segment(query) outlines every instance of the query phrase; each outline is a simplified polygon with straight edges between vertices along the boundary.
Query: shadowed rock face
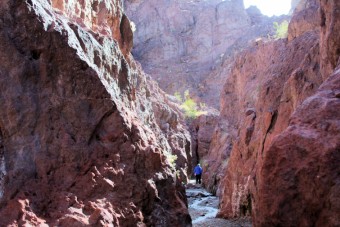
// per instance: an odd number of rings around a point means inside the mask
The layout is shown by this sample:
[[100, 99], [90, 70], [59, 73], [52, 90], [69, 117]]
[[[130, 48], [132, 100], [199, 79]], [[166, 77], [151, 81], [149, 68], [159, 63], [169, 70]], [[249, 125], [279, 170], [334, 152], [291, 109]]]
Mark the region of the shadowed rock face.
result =
[[215, 108], [219, 108], [219, 96], [225, 81], [225, 71], [222, 71], [220, 66], [230, 69], [229, 64], [234, 55], [246, 47], [254, 40], [272, 35], [273, 21], [280, 21], [284, 18], [269, 18], [262, 15], [254, 7], [246, 11], [242, 0], [215, 0], [203, 1], [175, 0], [171, 1], [165, 0], [125, 0], [124, 5], [127, 15], [136, 23], [136, 30], [134, 34], [134, 41], [135, 45], [132, 52], [136, 59], [140, 61], [145, 71], [158, 81], [162, 89], [171, 94], [184, 91], [189, 89], [192, 96], [197, 100]]
[[[13, 0], [0, 2], [0, 184], [0, 226], [14, 225], [93, 226], [100, 226], [112, 224], [116, 226], [187, 226], [191, 220], [187, 211], [185, 194], [174, 172], [173, 165], [167, 161], [166, 155], [175, 152], [182, 160], [178, 167], [185, 178], [188, 143], [187, 132], [183, 129], [176, 111], [168, 106], [172, 103], [161, 93], [157, 93], [158, 87], [147, 83], [146, 78], [138, 65], [129, 54], [132, 44], [132, 34], [129, 21], [123, 14], [120, 1], [101, 1], [91, 5], [89, 1], [54, 1], [36, 0], [23, 1]], [[169, 110], [167, 117], [155, 116], [154, 111], [158, 110], [156, 104]], [[169, 122], [169, 133], [161, 129], [159, 122]]]
[[[339, 226], [339, 165], [334, 163], [339, 163], [339, 109], [338, 89], [340, 90], [338, 69], [332, 76], [324, 72], [329, 66], [333, 72], [339, 57], [335, 51], [337, 46], [338, 25], [335, 20], [326, 19], [329, 23], [321, 24], [321, 40], [320, 35], [320, 27], [315, 27], [316, 22], [313, 18], [318, 18], [318, 11], [324, 12], [325, 18], [333, 18], [340, 7], [330, 0], [330, 6], [323, 1], [305, 1], [304, 8], [297, 9], [291, 21], [289, 32], [290, 39], [280, 40], [270, 43], [257, 45], [244, 52], [238, 57], [224, 86], [221, 101], [221, 121], [225, 122], [225, 134], [221, 133], [217, 140], [224, 141], [226, 137], [230, 138], [231, 153], [224, 176], [220, 182], [221, 209], [218, 216], [229, 217], [252, 216], [256, 226]], [[219, 166], [205, 171], [204, 179], [211, 180], [217, 170], [222, 164], [218, 162]], [[225, 151], [211, 147], [209, 154], [216, 156]], [[333, 49], [327, 49], [330, 44], [335, 45]], [[212, 144], [220, 144], [213, 141]]]

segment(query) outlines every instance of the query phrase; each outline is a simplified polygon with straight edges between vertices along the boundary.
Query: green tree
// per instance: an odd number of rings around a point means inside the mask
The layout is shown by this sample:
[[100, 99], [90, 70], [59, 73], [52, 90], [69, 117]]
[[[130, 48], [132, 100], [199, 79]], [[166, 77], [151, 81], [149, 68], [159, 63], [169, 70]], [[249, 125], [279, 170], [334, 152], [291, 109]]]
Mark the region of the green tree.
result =
[[178, 92], [177, 91], [174, 95], [178, 101], [182, 103], [180, 107], [184, 112], [185, 116], [188, 118], [196, 118], [201, 115], [204, 114], [206, 114], [206, 111], [201, 110], [206, 106], [204, 103], [200, 103], [200, 108], [197, 104], [190, 96], [189, 90], [186, 90], [184, 93], [184, 97], [182, 98], [181, 94]]
[[275, 33], [274, 38], [277, 39], [287, 38], [288, 34], [288, 28], [289, 22], [286, 20], [283, 21], [283, 22], [279, 24], [278, 22], [274, 22], [273, 24], [274, 24]]

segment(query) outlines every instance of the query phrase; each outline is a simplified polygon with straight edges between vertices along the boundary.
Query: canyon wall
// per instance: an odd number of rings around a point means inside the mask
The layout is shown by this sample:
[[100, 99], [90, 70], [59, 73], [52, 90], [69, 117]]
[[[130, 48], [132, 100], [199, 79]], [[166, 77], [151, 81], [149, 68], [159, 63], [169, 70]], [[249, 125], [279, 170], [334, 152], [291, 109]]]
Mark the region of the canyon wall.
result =
[[[0, 226], [49, 226], [190, 226], [191, 219], [188, 213], [185, 195], [181, 180], [185, 181], [188, 164], [186, 160], [190, 147], [188, 132], [184, 129], [175, 107], [153, 82], [148, 82], [138, 63], [134, 61], [130, 53], [133, 35], [129, 20], [124, 14], [120, 0], [110, 1], [27, 0], [5, 0], [0, 3], [0, 188]], [[171, 161], [175, 155], [178, 162]]]
[[[307, 0], [300, 3], [295, 11], [289, 26], [288, 39], [283, 39], [272, 42], [258, 42], [237, 57], [221, 93], [221, 117], [207, 157], [205, 161], [207, 167], [203, 178], [209, 189], [218, 193], [221, 198], [220, 211], [218, 216], [228, 218], [247, 216], [253, 216], [254, 226], [335, 226], [339, 225], [339, 169], [339, 132], [339, 70], [330, 77], [336, 66], [339, 58], [338, 47], [339, 12], [340, 6], [337, 1]], [[216, 171], [227, 165], [226, 172]], [[216, 157], [223, 159], [216, 162]], [[222, 147], [221, 142], [225, 143]]]
[[203, 102], [212, 107], [219, 108], [219, 96], [226, 78], [224, 73], [219, 73], [221, 68], [229, 69], [229, 65], [236, 53], [248, 46], [254, 39], [265, 38], [273, 34], [273, 21], [279, 22], [288, 17], [276, 17], [270, 18], [263, 16], [257, 8], [252, 7], [245, 11], [243, 0], [231, 0], [227, 1], [217, 0], [206, 1], [202, 0], [193, 1], [189, 0], [125, 0], [124, 5], [127, 14], [137, 26], [134, 35], [134, 47], [132, 52], [135, 58], [142, 63], [143, 69], [155, 79], [163, 90], [170, 94], [177, 92], [183, 93], [187, 88], [196, 101]]
[[[259, 202], [255, 203], [254, 223], [258, 226], [284, 224], [288, 226], [340, 226], [340, 220], [339, 216], [340, 210], [340, 136], [340, 62], [339, 41], [340, 23], [339, 18], [340, 2], [333, 0], [329, 1], [319, 0], [320, 6], [320, 24], [321, 28], [320, 43], [320, 66], [322, 78], [325, 80], [314, 95], [306, 99], [296, 110], [290, 118], [289, 126], [275, 138], [266, 152], [261, 169], [259, 171], [258, 194], [255, 198]], [[308, 1], [308, 4], [313, 4], [313, 1]]]
[[[271, 135], [275, 135], [288, 125], [288, 118], [299, 103], [314, 92], [317, 87], [321, 84], [322, 80], [319, 75], [318, 62], [319, 58], [318, 43], [319, 23], [318, 10], [319, 6], [316, 1], [308, 2], [304, 1], [299, 2], [289, 25], [288, 39], [274, 40], [262, 39], [255, 42], [247, 49], [235, 57], [227, 59], [221, 66], [211, 73], [211, 75], [218, 74], [220, 78], [223, 74], [226, 81], [221, 93], [221, 112], [208, 154], [203, 160], [206, 170], [203, 176], [205, 187], [210, 191], [219, 195], [223, 189], [220, 185], [225, 175], [225, 170], [228, 165], [230, 155], [233, 149], [247, 150], [246, 159], [257, 159], [255, 150], [261, 149], [265, 141], [270, 142]], [[283, 109], [279, 120], [281, 122], [274, 133], [271, 128], [269, 136], [265, 136], [272, 120], [276, 123], [278, 107]], [[283, 104], [281, 98], [284, 94], [286, 100], [290, 100], [288, 104]], [[302, 86], [304, 77], [309, 77], [307, 83]], [[258, 133], [258, 137], [253, 137], [253, 133]], [[236, 147], [234, 143], [241, 143]]]

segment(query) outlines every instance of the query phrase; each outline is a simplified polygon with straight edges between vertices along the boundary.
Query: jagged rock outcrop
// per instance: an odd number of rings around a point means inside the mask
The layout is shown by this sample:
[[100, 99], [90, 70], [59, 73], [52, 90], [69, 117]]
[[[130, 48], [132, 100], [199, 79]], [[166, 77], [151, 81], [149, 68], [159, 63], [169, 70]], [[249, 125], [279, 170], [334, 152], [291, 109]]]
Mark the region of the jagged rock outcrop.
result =
[[[335, 17], [339, 8], [332, 0], [329, 5], [322, 1], [308, 0], [303, 9], [296, 10], [290, 25], [289, 38], [267, 43], [258, 43], [238, 57], [226, 82], [221, 97], [221, 121], [225, 121], [227, 133], [221, 134], [220, 138], [230, 136], [231, 157], [224, 161], [228, 162], [224, 178], [220, 183], [221, 207], [218, 217], [236, 217], [252, 215], [255, 226], [339, 226], [338, 214], [339, 210], [339, 166], [335, 164], [339, 162], [339, 148], [338, 127], [340, 119], [337, 111], [339, 104], [338, 94], [339, 86], [339, 70], [325, 82], [331, 74], [327, 74], [327, 67], [334, 69], [339, 57], [335, 51], [339, 26]], [[323, 24], [321, 15], [321, 28], [310, 26], [317, 23], [319, 10], [325, 14], [328, 24]], [[211, 179], [216, 169], [207, 169], [205, 179]], [[302, 20], [303, 16], [314, 18]], [[335, 45], [331, 50], [329, 44]]]
[[[161, 99], [162, 94], [149, 84], [139, 66], [133, 59], [129, 52], [132, 46], [132, 32], [128, 18], [124, 15], [120, 1], [104, 1], [30, 0], [5, 0], [0, 3], [0, 182], [0, 226], [48, 226], [185, 226], [190, 225], [190, 217], [187, 210], [184, 190], [175, 173], [174, 165], [168, 161], [166, 155], [174, 155], [172, 146], [177, 148], [176, 153], [185, 156], [188, 145], [187, 133], [181, 125], [175, 110], [171, 110], [165, 97]], [[169, 111], [166, 119], [154, 113], [158, 106], [162, 106]], [[160, 122], [169, 122], [168, 132], [162, 131]], [[187, 163], [178, 164], [184, 168]]]
[[231, 0], [227, 1], [217, 0], [204, 1], [176, 0], [172, 1], [164, 0], [125, 0], [125, 6], [128, 16], [136, 23], [133, 54], [141, 63], [146, 72], [159, 82], [161, 88], [171, 95], [177, 92], [183, 93], [187, 88], [197, 101], [205, 103], [215, 108], [219, 108], [219, 95], [225, 80], [225, 74], [211, 72], [223, 64], [230, 59], [241, 50], [248, 46], [250, 41], [260, 38], [266, 38], [273, 33], [273, 22], [282, 20], [287, 17], [277, 17], [269, 18], [259, 14], [258, 10], [252, 8], [246, 11], [242, 0]]

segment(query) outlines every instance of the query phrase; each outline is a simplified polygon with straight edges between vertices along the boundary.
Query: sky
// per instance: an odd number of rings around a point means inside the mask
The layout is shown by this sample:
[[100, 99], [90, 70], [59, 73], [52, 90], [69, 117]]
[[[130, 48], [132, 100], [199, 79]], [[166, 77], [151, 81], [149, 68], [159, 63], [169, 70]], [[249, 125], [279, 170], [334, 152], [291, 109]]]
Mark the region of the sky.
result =
[[245, 8], [247, 8], [252, 5], [253, 5], [257, 6], [263, 14], [268, 16], [272, 16], [274, 15], [278, 16], [284, 14], [288, 14], [289, 11], [291, 7], [291, 0], [244, 0]]

